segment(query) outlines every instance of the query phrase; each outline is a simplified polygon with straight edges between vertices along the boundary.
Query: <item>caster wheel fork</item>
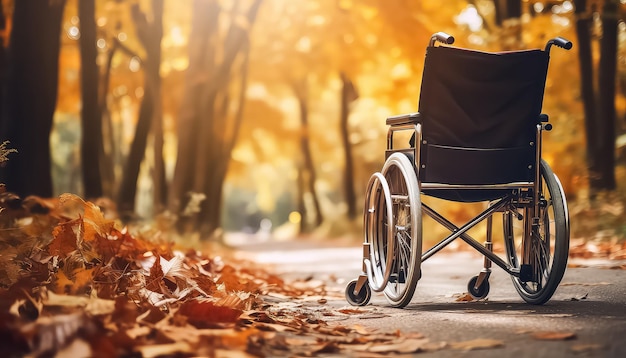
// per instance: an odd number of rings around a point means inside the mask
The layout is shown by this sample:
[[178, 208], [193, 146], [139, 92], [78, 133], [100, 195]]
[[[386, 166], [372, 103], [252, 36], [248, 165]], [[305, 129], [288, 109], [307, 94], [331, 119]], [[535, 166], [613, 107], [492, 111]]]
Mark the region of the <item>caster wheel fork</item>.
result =
[[345, 290], [345, 296], [348, 303], [354, 306], [363, 306], [368, 304], [371, 298], [371, 289], [368, 283], [366, 282], [362, 285], [358, 292], [356, 292], [357, 284], [358, 280], [356, 279], [349, 282]]
[[484, 278], [477, 286], [479, 280], [479, 276], [473, 276], [468, 283], [468, 292], [473, 298], [478, 299], [484, 299], [488, 295], [490, 287], [489, 283], [488, 278]]

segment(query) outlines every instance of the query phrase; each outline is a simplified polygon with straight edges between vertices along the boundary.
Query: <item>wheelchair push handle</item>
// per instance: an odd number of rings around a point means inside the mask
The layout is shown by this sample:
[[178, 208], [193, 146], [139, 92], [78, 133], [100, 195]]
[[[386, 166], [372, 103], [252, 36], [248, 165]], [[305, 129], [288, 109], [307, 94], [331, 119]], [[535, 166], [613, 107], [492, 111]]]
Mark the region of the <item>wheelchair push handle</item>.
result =
[[433, 34], [430, 40], [429, 46], [434, 46], [435, 42], [439, 42], [445, 44], [450, 45], [454, 43], [455, 39], [453, 36], [443, 32], [438, 32], [434, 34]]
[[548, 41], [545, 48], [545, 52], [549, 52], [552, 45], [555, 45], [566, 50], [570, 50], [573, 46], [572, 42], [562, 37], [557, 37]]

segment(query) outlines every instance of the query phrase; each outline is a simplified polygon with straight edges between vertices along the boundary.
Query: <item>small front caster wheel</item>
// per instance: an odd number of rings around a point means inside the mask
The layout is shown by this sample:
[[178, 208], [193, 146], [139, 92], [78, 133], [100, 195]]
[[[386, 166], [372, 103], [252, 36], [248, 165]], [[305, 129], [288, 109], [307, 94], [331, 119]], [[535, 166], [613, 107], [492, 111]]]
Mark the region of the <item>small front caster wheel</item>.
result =
[[368, 284], [363, 285], [363, 287], [359, 290], [358, 294], [353, 293], [357, 284], [357, 280], [351, 280], [348, 284], [345, 290], [346, 299], [348, 303], [354, 306], [362, 306], [367, 305], [371, 297], [371, 290]]
[[488, 295], [490, 287], [489, 284], [488, 279], [484, 279], [480, 286], [476, 287], [475, 288], [476, 283], [478, 280], [478, 276], [473, 276], [470, 280], [468, 284], [468, 292], [473, 298], [478, 299], [482, 299], [486, 297]]

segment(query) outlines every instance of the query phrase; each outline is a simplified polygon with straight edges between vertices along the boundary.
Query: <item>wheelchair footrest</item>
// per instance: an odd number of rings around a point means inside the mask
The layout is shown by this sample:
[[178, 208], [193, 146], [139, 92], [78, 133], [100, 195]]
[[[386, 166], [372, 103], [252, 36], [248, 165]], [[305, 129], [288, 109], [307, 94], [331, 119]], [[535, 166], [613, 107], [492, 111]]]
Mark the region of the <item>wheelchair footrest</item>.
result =
[[533, 281], [533, 270], [531, 265], [526, 264], [522, 264], [520, 268], [520, 275], [519, 277], [521, 282], [526, 282]]

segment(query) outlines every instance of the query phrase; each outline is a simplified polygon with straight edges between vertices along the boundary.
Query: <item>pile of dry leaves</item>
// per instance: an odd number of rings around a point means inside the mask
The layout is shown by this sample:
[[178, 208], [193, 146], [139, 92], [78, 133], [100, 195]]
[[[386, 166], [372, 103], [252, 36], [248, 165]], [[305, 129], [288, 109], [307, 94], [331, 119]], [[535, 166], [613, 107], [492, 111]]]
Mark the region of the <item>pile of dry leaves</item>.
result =
[[324, 287], [310, 287], [285, 282], [279, 277], [259, 268], [237, 263], [229, 263], [219, 257], [209, 257], [195, 250], [180, 250], [166, 240], [133, 235], [106, 217], [97, 205], [70, 194], [65, 194], [54, 200], [35, 198], [20, 200], [2, 192], [0, 203], [0, 343], [7, 356], [40, 356], [55, 355], [102, 357], [139, 356], [269, 356], [287, 352], [308, 356], [358, 350], [372, 353], [386, 346], [384, 353], [423, 350], [425, 341], [419, 337], [399, 337], [397, 332], [375, 333], [360, 327], [330, 326], [310, 312], [282, 308], [275, 303], [267, 303], [267, 297], [297, 298], [324, 295]]

